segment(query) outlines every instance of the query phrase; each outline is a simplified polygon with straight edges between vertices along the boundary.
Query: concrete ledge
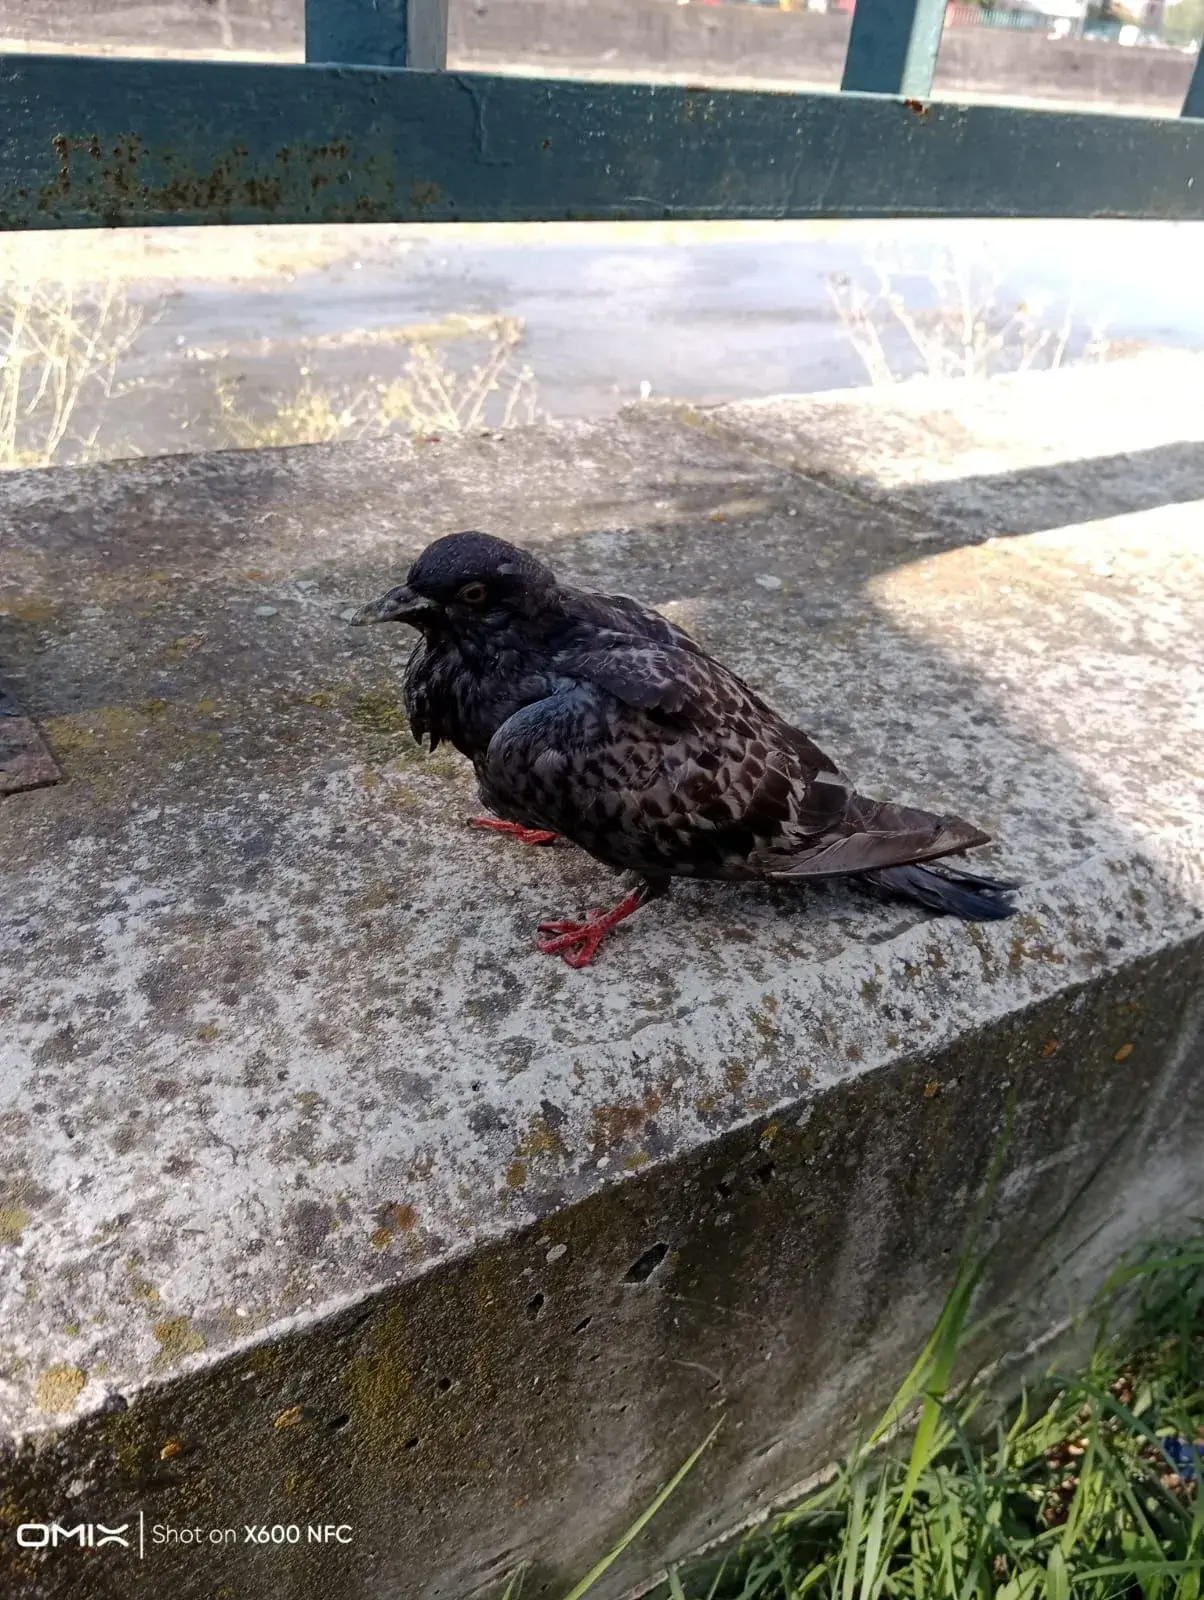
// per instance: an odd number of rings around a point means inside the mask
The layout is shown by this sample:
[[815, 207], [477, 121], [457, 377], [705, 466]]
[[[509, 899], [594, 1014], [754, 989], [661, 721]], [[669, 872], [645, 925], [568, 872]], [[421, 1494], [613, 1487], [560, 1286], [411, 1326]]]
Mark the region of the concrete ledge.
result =
[[[180, 458], [0, 481], [0, 656], [66, 776], [60, 785], [0, 800], [0, 1416], [0, 1572], [22, 1597], [240, 1593], [379, 1597], [492, 1594], [520, 1558], [538, 1562], [533, 1588], [583, 1572], [721, 1412], [719, 1443], [608, 1589], [614, 1595], [768, 1503], [839, 1449], [896, 1382], [928, 1329], [1012, 1099], [1016, 1108], [985, 1303], [1026, 1307], [995, 1334], [998, 1350], [1051, 1322], [1125, 1244], [1197, 1214], [1204, 1189], [1204, 1091], [1201, 1080], [1201, 432], [1173, 391], [1204, 393], [1186, 357], [967, 388], [693, 410], [648, 407], [611, 422], [484, 438]], [[473, 789], [457, 759], [417, 751], [398, 712], [400, 644], [346, 629], [341, 613], [381, 588], [434, 533], [477, 525], [529, 543], [582, 582], [616, 584], [663, 604], [814, 732], [871, 791], [961, 811], [996, 834], [994, 865], [1026, 881], [1019, 919], [971, 929], [829, 889], [799, 898], [697, 884], [644, 914], [580, 975], [534, 952], [534, 923], [607, 894], [608, 875], [572, 850], [529, 852], [466, 831]], [[350, 1524], [352, 1545], [28, 1552], [12, 1536], [20, 1521], [123, 1521], [148, 1525]], [[1139, 445], [1126, 463], [1114, 419], [1124, 407]]]

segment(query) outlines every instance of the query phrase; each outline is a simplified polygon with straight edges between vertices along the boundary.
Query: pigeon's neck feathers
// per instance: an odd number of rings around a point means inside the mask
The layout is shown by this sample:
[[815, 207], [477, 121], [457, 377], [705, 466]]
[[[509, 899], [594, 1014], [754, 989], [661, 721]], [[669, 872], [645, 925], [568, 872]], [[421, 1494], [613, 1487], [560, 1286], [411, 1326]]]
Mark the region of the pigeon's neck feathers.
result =
[[544, 666], [548, 652], [531, 649], [521, 630], [502, 630], [489, 636], [437, 637], [424, 641], [412, 656], [406, 679], [406, 706], [416, 737], [428, 733], [433, 741], [446, 740], [474, 761], [483, 756], [496, 729], [518, 710], [549, 693], [550, 681]]

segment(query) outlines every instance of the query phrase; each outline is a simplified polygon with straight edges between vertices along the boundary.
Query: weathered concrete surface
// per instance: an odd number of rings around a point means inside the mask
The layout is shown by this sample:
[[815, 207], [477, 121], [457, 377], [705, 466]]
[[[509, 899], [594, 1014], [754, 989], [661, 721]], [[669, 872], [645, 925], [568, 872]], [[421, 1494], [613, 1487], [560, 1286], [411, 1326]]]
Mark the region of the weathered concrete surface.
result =
[[76, 0], [66, 9], [44, 0], [5, 0], [0, 15], [0, 37], [70, 46], [146, 47], [187, 52], [203, 51], [216, 55], [228, 52], [284, 52], [301, 56], [304, 50], [304, 0]]
[[[537, 1562], [530, 1593], [584, 1570], [723, 1412], [719, 1443], [610, 1586], [613, 1595], [767, 1503], [841, 1447], [889, 1392], [923, 1340], [1013, 1098], [1016, 1126], [992, 1223], [999, 1245], [985, 1303], [1023, 1302], [996, 1347], [1045, 1327], [1127, 1242], [1176, 1225], [1204, 1199], [1200, 1002], [1204, 426], [1200, 363], [1185, 357], [968, 388], [629, 413], [615, 422], [470, 439], [196, 457], [9, 478], [0, 483], [0, 650], [67, 781], [0, 801], [0, 1412], [0, 1583], [19, 1596], [252, 1595], [354, 1600], [492, 1594], [520, 1558]], [[696, 884], [640, 915], [580, 974], [534, 951], [534, 923], [604, 899], [609, 876], [573, 850], [528, 851], [466, 830], [473, 790], [457, 758], [414, 748], [397, 707], [403, 639], [346, 628], [345, 609], [382, 588], [432, 535], [469, 525], [524, 540], [582, 582], [618, 584], [662, 604], [813, 731], [869, 789], [975, 817], [1000, 841], [982, 860], [1025, 880], [1020, 918], [974, 929], [833, 889], [796, 897]], [[147, 1554], [20, 1551], [12, 1530], [23, 1521], [134, 1521], [146, 1515]], [[154, 1547], [153, 1525], [220, 1527], [350, 1524], [351, 1545]]]

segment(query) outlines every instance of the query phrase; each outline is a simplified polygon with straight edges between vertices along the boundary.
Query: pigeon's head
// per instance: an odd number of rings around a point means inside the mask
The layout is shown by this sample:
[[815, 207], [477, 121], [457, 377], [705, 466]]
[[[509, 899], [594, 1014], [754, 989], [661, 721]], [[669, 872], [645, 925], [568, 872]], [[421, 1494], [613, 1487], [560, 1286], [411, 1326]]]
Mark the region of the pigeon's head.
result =
[[352, 619], [353, 625], [402, 621], [427, 633], [461, 636], [501, 634], [527, 619], [534, 619], [554, 604], [558, 588], [553, 573], [533, 556], [501, 539], [475, 531], [447, 535], [428, 546], [411, 566], [405, 583], [360, 609]]

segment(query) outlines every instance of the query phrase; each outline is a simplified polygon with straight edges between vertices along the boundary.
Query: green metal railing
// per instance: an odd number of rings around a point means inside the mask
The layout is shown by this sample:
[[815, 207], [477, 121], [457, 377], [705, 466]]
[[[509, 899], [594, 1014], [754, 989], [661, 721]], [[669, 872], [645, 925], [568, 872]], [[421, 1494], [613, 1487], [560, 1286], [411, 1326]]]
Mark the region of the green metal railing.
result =
[[307, 0], [305, 65], [41, 56], [0, 56], [0, 229], [264, 222], [476, 221], [854, 216], [1080, 216], [1204, 218], [1204, 65], [1198, 62], [1181, 119], [1133, 117], [934, 102], [929, 97], [944, 16], [944, 0], [859, 0], [840, 93], [784, 94], [632, 83], [591, 83], [446, 70], [446, 0]]

